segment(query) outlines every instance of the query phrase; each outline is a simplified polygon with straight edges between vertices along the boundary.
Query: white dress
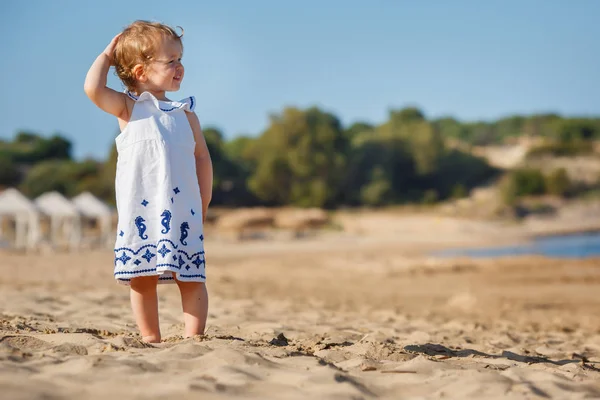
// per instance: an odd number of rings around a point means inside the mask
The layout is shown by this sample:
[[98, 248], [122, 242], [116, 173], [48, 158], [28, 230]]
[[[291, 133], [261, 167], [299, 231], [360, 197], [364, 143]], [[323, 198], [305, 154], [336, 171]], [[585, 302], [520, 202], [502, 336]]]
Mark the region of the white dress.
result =
[[201, 196], [197, 179], [194, 153], [195, 141], [186, 113], [194, 110], [195, 98], [190, 97], [179, 102], [159, 100], [147, 91], [138, 96], [126, 92], [135, 102], [129, 123], [120, 135], [115, 139], [118, 155], [115, 185], [118, 216], [118, 225], [115, 245], [114, 276], [119, 283], [128, 284], [133, 277], [159, 275], [159, 283], [174, 283], [174, 277], [181, 281], [205, 282], [206, 278]]

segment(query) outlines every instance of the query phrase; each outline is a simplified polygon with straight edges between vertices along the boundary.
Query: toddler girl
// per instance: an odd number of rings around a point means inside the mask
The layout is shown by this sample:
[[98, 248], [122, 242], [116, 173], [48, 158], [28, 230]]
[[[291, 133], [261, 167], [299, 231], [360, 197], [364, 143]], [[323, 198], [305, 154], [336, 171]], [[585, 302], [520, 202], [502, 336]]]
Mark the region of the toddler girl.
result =
[[[203, 225], [212, 194], [213, 173], [211, 160], [198, 118], [194, 112], [195, 100], [192, 96], [177, 102], [169, 100], [165, 93], [179, 90], [184, 74], [182, 62], [183, 47], [181, 37], [171, 28], [159, 23], [136, 21], [115, 37], [93, 63], [86, 77], [84, 88], [86, 95], [101, 109], [117, 118], [121, 132], [115, 139], [118, 153], [117, 168], [115, 183], [118, 223], [115, 247], [114, 276], [117, 281], [130, 286], [131, 304], [134, 315], [144, 341], [153, 343], [161, 341], [159, 325], [157, 283], [176, 283], [180, 290], [184, 316], [186, 337], [204, 333], [208, 306], [206, 285]], [[110, 66], [114, 66], [119, 77], [127, 89], [123, 94], [107, 87], [107, 76]]]

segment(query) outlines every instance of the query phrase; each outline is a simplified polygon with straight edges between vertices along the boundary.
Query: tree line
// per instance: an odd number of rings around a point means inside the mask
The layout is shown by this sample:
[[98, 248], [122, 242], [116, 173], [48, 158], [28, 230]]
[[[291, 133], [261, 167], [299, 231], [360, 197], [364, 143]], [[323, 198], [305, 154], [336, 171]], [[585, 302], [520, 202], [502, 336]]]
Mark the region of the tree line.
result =
[[[600, 139], [600, 118], [567, 118], [554, 114], [506, 117], [490, 122], [462, 122], [454, 118], [427, 119], [421, 110], [411, 107], [390, 111], [386, 122], [377, 125], [360, 121], [345, 127], [335, 115], [315, 107], [304, 109], [290, 107], [270, 116], [269, 126], [257, 136], [240, 136], [227, 141], [219, 128], [207, 127], [204, 132], [214, 165], [214, 181], [213, 204], [223, 206], [291, 206], [334, 208], [345, 206], [380, 206], [411, 203], [433, 203], [446, 199], [466, 196], [470, 189], [489, 181], [501, 172], [469, 151], [469, 147], [504, 143], [522, 136], [544, 138], [544, 144], [537, 151], [558, 154], [570, 154], [589, 151], [589, 142]], [[113, 145], [107, 160], [73, 160], [72, 143], [60, 135], [48, 137], [29, 132], [17, 132], [12, 141], [0, 141], [0, 186], [16, 186], [31, 198], [53, 189], [69, 197], [86, 190], [114, 204], [114, 182], [117, 153]]]

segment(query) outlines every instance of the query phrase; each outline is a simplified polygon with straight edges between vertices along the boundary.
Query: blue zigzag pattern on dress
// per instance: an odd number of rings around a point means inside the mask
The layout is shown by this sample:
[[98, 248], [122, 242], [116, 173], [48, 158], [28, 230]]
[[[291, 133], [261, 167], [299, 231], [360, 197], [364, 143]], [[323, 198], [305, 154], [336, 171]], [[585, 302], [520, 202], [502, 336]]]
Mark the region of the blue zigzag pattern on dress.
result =
[[183, 254], [186, 256], [188, 261], [192, 259], [197, 256], [206, 254], [205, 253], [205, 251], [201, 251], [193, 254], [191, 256], [186, 252], [183, 250], [177, 250], [178, 253]]
[[[130, 248], [124, 247], [114, 249], [114, 252], [125, 251], [123, 250], [129, 251], [136, 255], [142, 250], [146, 248], [152, 247], [153, 248], [158, 248], [158, 245], [163, 242], [167, 242], [171, 244], [175, 250], [179, 247], [174, 242], [168, 239], [160, 239], [155, 246], [155, 244], [149, 244], [141, 246], [137, 251]], [[188, 254], [184, 252], [186, 255]]]
[[171, 244], [172, 245], [174, 249], [178, 249], [179, 245], [176, 244], [172, 241], [168, 239], [160, 239], [157, 243], [157, 245], [163, 242], [167, 242]]
[[182, 269], [179, 265], [164, 263], [166, 264], [157, 264], [156, 268], [145, 269], [132, 271], [120, 271], [114, 272], [114, 276], [121, 275], [132, 275], [141, 273], [152, 272], [156, 272], [157, 268], [165, 266], [174, 267], [178, 269]]
[[141, 246], [137, 251], [136, 251], [132, 249], [124, 247], [120, 248], [114, 249], [115, 252], [117, 252], [125, 250], [132, 252], [135, 256], [136, 255], [142, 250], [147, 248], [152, 247], [156, 248], [156, 245], [149, 244]]

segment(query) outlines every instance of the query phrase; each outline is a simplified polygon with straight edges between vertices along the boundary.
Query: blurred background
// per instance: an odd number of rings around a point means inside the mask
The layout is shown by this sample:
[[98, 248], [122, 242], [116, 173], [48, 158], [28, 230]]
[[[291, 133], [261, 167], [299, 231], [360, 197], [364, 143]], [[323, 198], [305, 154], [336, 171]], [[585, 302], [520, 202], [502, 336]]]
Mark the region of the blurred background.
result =
[[[159, 1], [83, 3], [73, 1], [5, 3], [1, 7], [1, 43], [4, 62], [0, 65], [4, 94], [0, 100], [0, 188], [14, 188], [31, 201], [51, 192], [54, 199], [37, 202], [37, 208], [54, 209], [83, 194], [113, 208], [117, 121], [94, 106], [83, 93], [83, 82], [89, 66], [114, 36], [135, 19], [155, 20], [184, 28], [185, 78], [180, 92], [169, 94], [174, 99], [196, 95], [197, 109], [214, 163], [215, 183], [210, 222], [216, 222], [220, 210], [262, 207], [289, 207], [327, 210], [358, 209], [418, 210], [471, 218], [518, 220], [532, 216], [548, 218], [575, 204], [586, 209], [575, 225], [570, 213], [568, 231], [576, 230], [580, 221], [589, 225], [589, 208], [600, 200], [600, 119], [598, 107], [600, 56], [596, 51], [600, 28], [594, 19], [600, 11], [600, 4], [593, 0], [480, 2], [460, 0], [450, 2], [360, 1], [307, 1], [295, 4], [272, 1], [226, 3], [181, 1], [170, 7]], [[275, 217], [262, 209], [238, 224], [272, 226]], [[331, 214], [313, 212], [302, 218], [323, 223]], [[124, 89], [111, 69], [108, 85], [117, 90]], [[81, 215], [92, 206], [79, 206]]]

